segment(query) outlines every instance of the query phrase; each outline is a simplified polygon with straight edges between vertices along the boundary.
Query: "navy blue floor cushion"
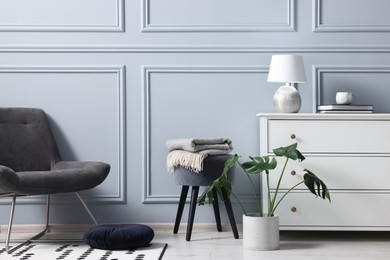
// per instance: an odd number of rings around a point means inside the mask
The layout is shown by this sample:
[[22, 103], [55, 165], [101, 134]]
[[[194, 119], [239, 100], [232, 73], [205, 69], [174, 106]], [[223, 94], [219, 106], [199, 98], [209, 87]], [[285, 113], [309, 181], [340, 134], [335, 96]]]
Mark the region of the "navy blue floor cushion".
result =
[[84, 240], [90, 247], [94, 248], [110, 250], [136, 249], [136, 248], [148, 246], [154, 237], [154, 233], [153, 229], [148, 226], [140, 224], [109, 224], [107, 225], [100, 225], [92, 228], [86, 232], [84, 236]]

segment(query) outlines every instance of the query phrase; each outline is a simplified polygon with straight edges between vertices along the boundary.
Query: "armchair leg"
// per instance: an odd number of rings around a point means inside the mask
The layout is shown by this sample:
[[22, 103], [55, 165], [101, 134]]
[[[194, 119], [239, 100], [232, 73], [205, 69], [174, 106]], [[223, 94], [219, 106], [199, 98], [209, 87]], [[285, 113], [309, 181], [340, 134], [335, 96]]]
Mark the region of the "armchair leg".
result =
[[[15, 246], [11, 247], [10, 246], [11, 234], [15, 209], [16, 201], [16, 195], [12, 196], [12, 201], [10, 214], [8, 227], [5, 244], [5, 249], [8, 254], [9, 254], [17, 250], [23, 246], [30, 244], [32, 240], [35, 240], [43, 236], [48, 231], [49, 227], [49, 219], [50, 199], [50, 195], [51, 194], [47, 195], [46, 210], [46, 219], [45, 226], [44, 230], [23, 242]], [[95, 225], [99, 225], [98, 224], [95, 218], [85, 202], [82, 198], [78, 192], [75, 192], [77, 196], [86, 210], [89, 215], [92, 219]]]
[[12, 202], [10, 216], [9, 221], [8, 228], [5, 245], [6, 252], [9, 254], [20, 248], [25, 245], [31, 244], [31, 240], [33, 240], [37, 239], [42, 236], [48, 231], [49, 223], [49, 215], [50, 199], [50, 195], [47, 195], [46, 216], [46, 220], [45, 229], [39, 233], [27, 240], [18, 245], [15, 246], [11, 248], [9, 244], [10, 242], [11, 233], [13, 221], [15, 207], [16, 201], [16, 196], [15, 194], [12, 198]]
[[79, 192], [75, 192], [77, 196], [81, 202], [88, 214], [91, 218], [96, 226], [98, 226], [98, 223], [90, 210], [86, 203], [80, 195]]

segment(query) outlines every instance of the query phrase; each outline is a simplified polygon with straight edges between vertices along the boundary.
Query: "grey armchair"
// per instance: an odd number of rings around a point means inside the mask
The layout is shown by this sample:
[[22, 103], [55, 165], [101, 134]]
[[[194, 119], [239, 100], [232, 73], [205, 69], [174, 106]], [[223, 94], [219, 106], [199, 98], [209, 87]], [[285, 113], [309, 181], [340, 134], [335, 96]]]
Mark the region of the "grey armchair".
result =
[[[56, 193], [75, 192], [78, 197], [95, 224], [97, 225], [97, 221], [80, 195], [79, 191], [93, 188], [103, 182], [107, 176], [110, 170], [110, 165], [102, 162], [88, 162], [62, 161], [45, 113], [43, 110], [34, 108], [0, 108], [0, 197], [12, 197], [12, 202], [8, 228], [5, 246], [7, 252], [10, 253], [19, 248], [42, 236], [48, 231], [49, 221], [49, 217], [50, 195]], [[31, 195], [47, 195], [46, 218], [46, 225], [43, 231], [21, 244], [10, 248], [9, 244], [11, 234], [16, 198], [20, 196], [29, 196]]]

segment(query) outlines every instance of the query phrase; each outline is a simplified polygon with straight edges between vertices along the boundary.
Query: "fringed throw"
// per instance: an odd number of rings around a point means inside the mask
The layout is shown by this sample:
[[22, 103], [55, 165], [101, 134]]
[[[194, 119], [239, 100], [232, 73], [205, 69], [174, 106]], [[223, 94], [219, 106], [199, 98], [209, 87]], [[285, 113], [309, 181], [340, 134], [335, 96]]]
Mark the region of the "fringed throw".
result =
[[165, 143], [167, 147], [170, 152], [167, 157], [167, 168], [169, 172], [173, 172], [176, 167], [181, 166], [186, 168], [197, 173], [201, 172], [203, 169], [203, 161], [207, 156], [212, 155], [218, 155], [227, 154], [233, 150], [232, 143], [230, 139], [222, 138], [211, 138], [209, 139], [177, 139], [169, 140]]

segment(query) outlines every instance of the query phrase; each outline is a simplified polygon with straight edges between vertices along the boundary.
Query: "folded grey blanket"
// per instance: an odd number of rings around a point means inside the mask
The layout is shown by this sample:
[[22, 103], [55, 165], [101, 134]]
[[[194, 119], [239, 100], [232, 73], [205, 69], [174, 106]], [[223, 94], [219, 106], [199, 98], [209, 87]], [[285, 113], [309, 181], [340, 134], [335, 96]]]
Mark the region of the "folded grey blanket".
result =
[[191, 152], [196, 152], [204, 150], [228, 150], [229, 152], [233, 149], [231, 140], [226, 138], [184, 138], [182, 139], [173, 139], [166, 141], [166, 145], [169, 151], [178, 150], [183, 150]]
[[203, 170], [203, 161], [207, 156], [212, 155], [217, 155], [228, 154], [233, 149], [231, 140], [225, 138], [193, 139], [187, 138], [189, 139], [177, 139], [169, 140], [165, 143], [167, 147], [170, 152], [167, 157], [167, 168], [169, 172], [174, 172], [175, 167], [182, 166], [190, 170], [198, 173]]

